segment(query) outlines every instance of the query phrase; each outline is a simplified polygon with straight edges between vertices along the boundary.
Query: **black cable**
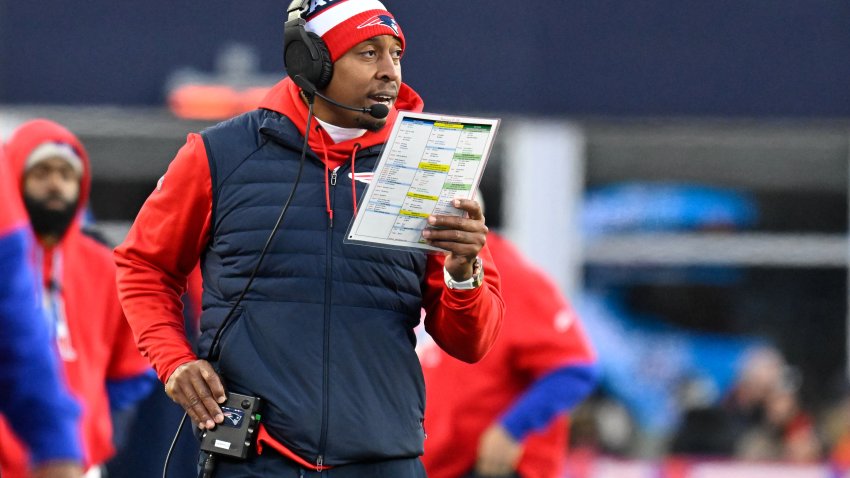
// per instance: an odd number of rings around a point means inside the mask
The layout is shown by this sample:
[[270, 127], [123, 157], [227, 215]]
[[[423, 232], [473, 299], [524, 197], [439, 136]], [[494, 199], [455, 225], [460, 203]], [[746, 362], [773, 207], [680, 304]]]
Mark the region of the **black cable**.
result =
[[212, 478], [215, 467], [215, 456], [213, 453], [207, 452], [206, 457], [203, 464], [201, 478]]
[[279, 228], [289, 207], [291, 201], [301, 178], [305, 159], [313, 113], [313, 102], [315, 97], [311, 96], [308, 101], [309, 109], [305, 137], [299, 162], [299, 168], [291, 191], [270, 234], [267, 239], [249, 279], [237, 300], [232, 307], [222, 323], [219, 327], [214, 337], [207, 355], [206, 360], [211, 361], [215, 359], [218, 355], [215, 351], [221, 337], [229, 324], [234, 312], [245, 296], [257, 273], [265, 256], [275, 234]]
[[[305, 161], [313, 115], [313, 109], [315, 96], [307, 95], [308, 115], [303, 145], [299, 163], [299, 168], [290, 193], [283, 206], [276, 222], [263, 247], [248, 281], [234, 304], [217, 330], [205, 360], [209, 362], [216, 358], [215, 350], [236, 309], [243, 299], [254, 279], [269, 248], [275, 234], [281, 225], [301, 178]], [[162, 478], [166, 478], [167, 470], [172, 453], [188, 414], [185, 411], [167, 453], [163, 468]], [[204, 477], [206, 477], [206, 470], [207, 462], [211, 461], [215, 464], [210, 453], [204, 463]]]
[[163, 469], [162, 478], [166, 478], [168, 465], [173, 451], [176, 443], [179, 437], [179, 434], [182, 429], [188, 415], [187, 412], [184, 412], [182, 419], [181, 419], [176, 432], [169, 447], [165, 460]]

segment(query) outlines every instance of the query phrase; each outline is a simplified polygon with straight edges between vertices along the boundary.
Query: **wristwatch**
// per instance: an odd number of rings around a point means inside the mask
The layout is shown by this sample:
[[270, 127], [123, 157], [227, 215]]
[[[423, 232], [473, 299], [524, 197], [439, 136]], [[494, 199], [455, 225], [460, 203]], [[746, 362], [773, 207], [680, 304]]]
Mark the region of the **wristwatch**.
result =
[[457, 281], [452, 278], [448, 271], [444, 268], [444, 280], [446, 285], [449, 289], [462, 290], [470, 290], [478, 288], [483, 282], [484, 272], [483, 263], [480, 257], [476, 257], [473, 267], [472, 277], [463, 281]]

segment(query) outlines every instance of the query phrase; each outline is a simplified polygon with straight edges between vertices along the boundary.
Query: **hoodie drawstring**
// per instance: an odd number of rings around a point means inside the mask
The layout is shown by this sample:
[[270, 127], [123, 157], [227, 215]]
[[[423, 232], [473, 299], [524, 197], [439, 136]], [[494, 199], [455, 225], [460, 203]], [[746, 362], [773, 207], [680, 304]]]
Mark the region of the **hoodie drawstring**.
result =
[[43, 308], [45, 317], [48, 321], [51, 336], [55, 341], [61, 359], [65, 362], [73, 362], [78, 360], [78, 354], [73, 344], [67, 319], [62, 282], [63, 272], [63, 256], [60, 247], [46, 248], [40, 245], [33, 248], [36, 256], [37, 267], [41, 274], [49, 274], [48, 278], [39, 280]]
[[[331, 206], [330, 195], [329, 172], [331, 172], [327, 146], [324, 137], [321, 133], [320, 126], [317, 125], [316, 129], [319, 137], [326, 171], [324, 175], [325, 185], [326, 210], [332, 228], [333, 222], [333, 210]], [[351, 191], [353, 210], [355, 217], [357, 213], [357, 203], [355, 177], [356, 155], [362, 147], [360, 143], [355, 143], [350, 156], [351, 168]], [[334, 178], [333, 185], [337, 182], [335, 180], [336, 172], [335, 169], [332, 174]]]
[[357, 153], [361, 147], [360, 143], [355, 143], [354, 147], [351, 154], [351, 187], [353, 210], [353, 215], [356, 216], [357, 214], [357, 206], [355, 172], [355, 158]]

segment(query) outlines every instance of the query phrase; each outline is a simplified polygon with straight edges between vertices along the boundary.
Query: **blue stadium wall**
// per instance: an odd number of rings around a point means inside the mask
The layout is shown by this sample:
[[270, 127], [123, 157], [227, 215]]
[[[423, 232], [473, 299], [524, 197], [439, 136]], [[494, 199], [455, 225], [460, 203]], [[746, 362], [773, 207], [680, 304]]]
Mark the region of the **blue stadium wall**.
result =
[[[404, 64], [405, 80], [423, 95], [431, 111], [528, 113], [533, 115], [612, 116], [850, 117], [850, 2], [844, 0], [582, 0], [523, 2], [500, 0], [386, 0], [408, 36], [409, 47]], [[211, 71], [216, 53], [226, 43], [235, 41], [254, 45], [260, 52], [263, 72], [284, 74], [279, 56], [286, 2], [265, 0], [150, 0], [143, 2], [88, 0], [84, 2], [0, 0], [0, 103], [32, 103], [162, 105], [165, 78], [181, 65]]]

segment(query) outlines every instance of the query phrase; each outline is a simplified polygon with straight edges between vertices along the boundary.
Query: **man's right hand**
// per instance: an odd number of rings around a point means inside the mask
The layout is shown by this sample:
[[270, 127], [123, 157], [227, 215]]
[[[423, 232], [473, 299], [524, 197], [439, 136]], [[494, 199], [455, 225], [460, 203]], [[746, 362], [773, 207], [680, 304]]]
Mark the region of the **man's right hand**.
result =
[[165, 388], [167, 395], [175, 402], [182, 406], [192, 420], [200, 429], [210, 429], [223, 421], [224, 417], [218, 404], [226, 401], [225, 391], [220, 379], [209, 362], [200, 359], [180, 365], [168, 378]]
[[78, 463], [69, 461], [49, 461], [35, 466], [32, 472], [33, 478], [83, 478], [83, 472], [81, 467]]

